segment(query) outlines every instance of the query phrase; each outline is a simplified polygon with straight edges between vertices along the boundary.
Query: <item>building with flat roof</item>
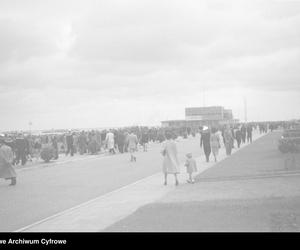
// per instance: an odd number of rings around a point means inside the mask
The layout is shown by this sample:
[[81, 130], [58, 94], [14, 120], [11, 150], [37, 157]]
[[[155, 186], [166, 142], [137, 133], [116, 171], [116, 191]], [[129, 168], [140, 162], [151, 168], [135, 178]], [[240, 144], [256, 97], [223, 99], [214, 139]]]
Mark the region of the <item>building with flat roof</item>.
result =
[[217, 126], [227, 124], [231, 124], [239, 122], [235, 118], [234, 120], [232, 110], [223, 108], [222, 106], [211, 106], [207, 107], [190, 107], [185, 109], [185, 120], [174, 120], [162, 121], [161, 123], [163, 127], [183, 127], [198, 128], [201, 126]]

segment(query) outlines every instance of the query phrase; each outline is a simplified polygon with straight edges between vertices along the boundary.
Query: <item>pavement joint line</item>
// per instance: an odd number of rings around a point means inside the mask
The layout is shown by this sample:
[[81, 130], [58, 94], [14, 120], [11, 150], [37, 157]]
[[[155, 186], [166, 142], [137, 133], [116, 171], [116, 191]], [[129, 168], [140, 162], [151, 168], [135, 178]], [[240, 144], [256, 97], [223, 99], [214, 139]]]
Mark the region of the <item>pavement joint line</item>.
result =
[[[148, 179], [155, 177], [153, 176], [161, 175], [161, 172], [159, 172], [141, 179], [135, 182], [129, 184], [117, 189], [102, 195], [90, 200], [70, 208], [45, 218], [29, 225], [14, 231], [15, 232], [21, 232], [43, 223], [50, 220], [66, 214], [74, 210], [81, 208], [90, 204], [98, 200], [100, 200], [106, 197], [119, 192], [131, 186], [133, 186]], [[228, 157], [229, 156], [225, 155], [217, 162], [209, 162], [208, 165], [200, 172], [196, 174], [199, 175], [208, 169], [214, 166]], [[233, 154], [246, 147], [252, 144], [250, 143], [246, 144], [244, 144], [239, 148], [235, 148], [237, 149], [231, 153]], [[265, 136], [267, 134], [262, 134], [264, 135], [257, 135], [257, 137], [253, 139], [253, 142]], [[200, 160], [203, 156], [204, 155], [197, 157], [196, 156], [195, 160]], [[168, 191], [170, 191], [175, 190], [175, 185], [173, 188]], [[181, 169], [184, 163], [180, 163]], [[105, 158], [103, 157], [98, 157], [101, 158]]]
[[264, 175], [246, 175], [242, 176], [226, 177], [207, 178], [198, 178], [199, 182], [213, 182], [226, 181], [245, 180], [258, 179], [273, 178], [290, 177], [299, 176], [300, 174], [300, 173], [285, 173], [287, 174], [282, 174]]

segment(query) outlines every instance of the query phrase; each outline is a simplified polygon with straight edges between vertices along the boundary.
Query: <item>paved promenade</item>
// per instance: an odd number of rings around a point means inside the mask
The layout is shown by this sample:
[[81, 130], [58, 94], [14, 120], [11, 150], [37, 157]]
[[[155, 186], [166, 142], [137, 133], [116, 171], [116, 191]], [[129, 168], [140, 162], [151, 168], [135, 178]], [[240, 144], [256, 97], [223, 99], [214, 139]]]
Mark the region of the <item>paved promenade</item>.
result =
[[[157, 143], [150, 143], [148, 152], [144, 152], [140, 150], [137, 154], [137, 162], [131, 163], [129, 154], [106, 155], [69, 157], [46, 164], [38, 164], [34, 166], [27, 166], [17, 170], [17, 186], [9, 186], [10, 181], [0, 180], [0, 196], [2, 201], [0, 205], [0, 231], [14, 231], [50, 217], [54, 215], [81, 205], [102, 196], [118, 190], [155, 174], [161, 172], [161, 167], [162, 157], [160, 153], [161, 148], [161, 144]], [[191, 151], [196, 157], [201, 155], [202, 151], [199, 146], [199, 135], [198, 137], [178, 140], [179, 157], [182, 161], [186, 152]]]
[[[160, 170], [154, 174], [95, 198], [89, 201], [53, 215], [17, 230], [18, 231], [35, 232], [46, 231], [53, 232], [62, 231], [87, 232], [96, 231], [96, 232], [104, 230], [113, 224], [123, 219], [133, 213], [139, 208], [147, 204], [150, 204], [164, 198], [169, 194], [179, 191], [183, 187], [191, 185], [186, 183], [187, 175], [182, 164], [181, 169], [182, 174], [179, 177], [180, 184], [177, 188], [171, 175], [168, 186], [163, 186], [163, 177]], [[195, 138], [184, 142], [179, 142], [178, 146], [180, 154], [180, 159], [183, 163], [185, 153], [192, 151], [198, 163], [200, 173], [215, 165], [215, 162], [206, 163], [202, 151], [199, 147], [199, 138]], [[160, 166], [161, 169], [161, 159], [152, 158], [148, 163]], [[222, 148], [219, 157], [220, 161], [226, 158], [224, 148]], [[254, 139], [258, 138], [262, 135], [254, 134]], [[245, 143], [242, 148], [248, 145]], [[238, 151], [236, 148], [234, 152]]]
[[161, 232], [176, 231], [219, 232], [251, 231], [264, 232], [300, 232], [300, 168], [290, 171], [284, 170], [283, 155], [277, 150], [277, 141], [281, 134], [280, 132], [273, 132], [261, 138], [210, 168], [197, 176], [197, 182], [193, 185], [182, 185], [166, 195], [160, 200], [142, 207], [133, 214], [105, 229], [105, 231], [116, 231], [120, 232], [127, 231], [157, 231]]

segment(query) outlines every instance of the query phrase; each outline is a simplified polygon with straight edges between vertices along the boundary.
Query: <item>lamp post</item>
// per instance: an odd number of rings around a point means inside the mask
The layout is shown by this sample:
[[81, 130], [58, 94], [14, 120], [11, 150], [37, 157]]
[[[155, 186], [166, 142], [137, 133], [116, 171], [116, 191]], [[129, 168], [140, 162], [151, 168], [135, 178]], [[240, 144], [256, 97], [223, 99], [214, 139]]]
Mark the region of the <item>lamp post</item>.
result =
[[203, 88], [203, 107], [205, 107], [205, 85]]
[[247, 123], [247, 101], [245, 96], [244, 99], [244, 111], [245, 119], [245, 123]]
[[29, 132], [31, 135], [31, 130], [32, 122], [30, 120], [28, 124], [29, 124]]

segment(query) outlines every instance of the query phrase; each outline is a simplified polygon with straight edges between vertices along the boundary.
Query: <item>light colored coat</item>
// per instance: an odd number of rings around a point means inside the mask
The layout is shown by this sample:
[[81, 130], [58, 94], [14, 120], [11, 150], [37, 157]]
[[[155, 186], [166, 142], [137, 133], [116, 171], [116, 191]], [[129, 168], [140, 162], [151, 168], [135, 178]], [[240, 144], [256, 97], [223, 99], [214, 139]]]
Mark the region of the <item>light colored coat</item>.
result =
[[178, 173], [180, 173], [180, 169], [177, 152], [177, 147], [175, 142], [173, 141], [175, 140], [168, 140], [163, 143], [162, 151], [161, 151], [164, 157], [163, 162], [163, 173], [173, 174]]
[[11, 148], [5, 145], [2, 145], [0, 148], [0, 178], [9, 178], [16, 177], [16, 173], [11, 164], [13, 160], [13, 153]]
[[137, 149], [138, 139], [136, 135], [132, 133], [133, 134], [128, 135], [127, 141], [128, 145], [128, 148], [131, 150], [135, 150]]
[[213, 134], [212, 134], [210, 138], [210, 141], [211, 149], [214, 155], [217, 155], [219, 151], [220, 145], [220, 138], [218, 133], [217, 132]]
[[231, 154], [231, 151], [233, 147], [234, 139], [231, 129], [226, 129], [224, 132], [224, 138], [225, 142], [226, 154], [229, 155]]
[[192, 174], [190, 173], [197, 172], [197, 167], [196, 160], [192, 158], [187, 158], [185, 164], [185, 165], [187, 169], [187, 173]]
[[108, 132], [106, 135], [106, 139], [105, 139], [107, 146], [108, 149], [114, 149], [114, 134], [112, 132]]

